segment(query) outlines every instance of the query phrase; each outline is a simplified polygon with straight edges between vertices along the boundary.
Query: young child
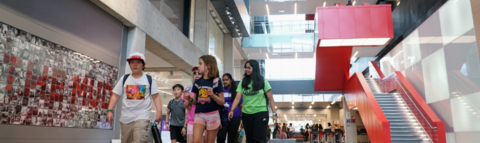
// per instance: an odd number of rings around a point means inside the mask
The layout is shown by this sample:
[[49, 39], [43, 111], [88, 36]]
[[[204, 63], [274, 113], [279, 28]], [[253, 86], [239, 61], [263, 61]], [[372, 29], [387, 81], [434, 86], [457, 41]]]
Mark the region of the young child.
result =
[[205, 129], [207, 130], [206, 137], [208, 143], [214, 143], [218, 131], [221, 126], [219, 111], [220, 106], [224, 104], [223, 87], [222, 80], [220, 80], [216, 60], [213, 56], [209, 55], [204, 55], [199, 58], [198, 72], [203, 76], [194, 82], [194, 85], [192, 89], [195, 98], [191, 98], [186, 95], [186, 99], [196, 104], [194, 125], [193, 130], [193, 143], [200, 143], [202, 135]]
[[184, 126], [185, 122], [185, 109], [188, 105], [189, 104], [182, 99], [182, 95], [184, 90], [184, 88], [181, 84], [177, 84], [172, 87], [172, 89], [175, 97], [176, 98], [171, 100], [168, 104], [167, 108], [166, 121], [165, 125], [166, 129], [170, 131], [170, 134], [171, 142], [174, 143], [178, 142], [183, 143], [185, 142], [184, 137], [182, 137], [186, 135], [186, 127]]
[[[195, 115], [196, 104], [193, 104], [191, 102], [187, 108], [187, 114], [185, 126], [187, 127], [187, 142], [189, 143], [193, 143], [193, 130]], [[201, 74], [198, 71], [198, 67], [196, 66], [192, 68], [193, 75], [192, 73], [193, 82], [194, 81], [198, 79], [201, 78]], [[185, 95], [189, 95], [194, 98], [194, 94], [192, 92], [193, 85], [190, 85], [185, 88], [184, 99], [185, 97]], [[202, 141], [205, 139], [201, 139]]]
[[160, 122], [162, 119], [162, 112], [161, 97], [159, 97], [157, 86], [156, 82], [150, 76], [143, 73], [145, 66], [145, 58], [143, 54], [137, 52], [132, 54], [131, 54], [127, 60], [132, 73], [124, 76], [118, 81], [114, 89], [108, 106], [107, 115], [108, 122], [112, 125], [113, 114], [113, 110], [119, 99], [122, 99], [122, 105], [120, 121], [121, 129], [121, 143], [142, 142], [147, 142], [147, 136], [149, 135], [150, 127], [150, 118], [152, 102], [155, 103], [157, 112], [156, 113], [155, 122]]

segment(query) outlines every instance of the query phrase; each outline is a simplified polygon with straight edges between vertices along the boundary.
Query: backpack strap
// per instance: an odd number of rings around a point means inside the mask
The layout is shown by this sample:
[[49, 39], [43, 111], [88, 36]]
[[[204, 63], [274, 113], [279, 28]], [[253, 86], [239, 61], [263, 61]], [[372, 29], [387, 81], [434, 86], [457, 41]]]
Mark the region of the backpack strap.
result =
[[130, 75], [131, 74], [125, 74], [123, 78], [123, 84], [122, 84], [124, 88], [124, 86], [126, 81]]
[[152, 88], [152, 77], [151, 76], [147, 74], [146, 76], [148, 81], [149, 85], [150, 94], [152, 94], [151, 90], [152, 90], [151, 86]]
[[[268, 107], [269, 101], [265, 91], [263, 87], [262, 89], [264, 92], [264, 96], [266, 100], [266, 106], [268, 112]], [[272, 110], [273, 110], [273, 109], [272, 108]]]

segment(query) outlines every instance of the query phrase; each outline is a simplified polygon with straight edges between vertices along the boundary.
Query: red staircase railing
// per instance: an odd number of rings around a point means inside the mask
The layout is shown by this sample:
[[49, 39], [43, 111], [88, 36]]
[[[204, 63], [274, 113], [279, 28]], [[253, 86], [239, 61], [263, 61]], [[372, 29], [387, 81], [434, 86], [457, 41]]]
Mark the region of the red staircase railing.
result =
[[407, 105], [413, 113], [434, 143], [446, 143], [445, 123], [439, 119], [433, 111], [420, 95], [403, 75], [401, 72], [397, 71], [387, 76], [386, 77], [380, 69], [375, 61], [370, 61], [373, 67], [380, 78], [377, 78], [378, 84], [382, 91], [382, 92], [389, 93], [395, 91], [403, 98]]
[[348, 77], [343, 90], [346, 101], [349, 109], [356, 107], [361, 116], [363, 122], [368, 133], [368, 135], [372, 143], [391, 143], [390, 122], [386, 118], [377, 101], [373, 93], [366, 82], [365, 78], [361, 72], [356, 72], [350, 77]]

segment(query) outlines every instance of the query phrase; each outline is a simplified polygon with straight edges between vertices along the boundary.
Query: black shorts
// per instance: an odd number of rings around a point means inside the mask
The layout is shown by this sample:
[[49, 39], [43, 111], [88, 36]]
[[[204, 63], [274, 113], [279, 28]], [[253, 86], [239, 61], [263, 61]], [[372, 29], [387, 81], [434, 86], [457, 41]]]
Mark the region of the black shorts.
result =
[[181, 132], [183, 128], [182, 126], [170, 126], [170, 136], [171, 140], [176, 139], [178, 143], [179, 142], [185, 142], [184, 136], [182, 136]]

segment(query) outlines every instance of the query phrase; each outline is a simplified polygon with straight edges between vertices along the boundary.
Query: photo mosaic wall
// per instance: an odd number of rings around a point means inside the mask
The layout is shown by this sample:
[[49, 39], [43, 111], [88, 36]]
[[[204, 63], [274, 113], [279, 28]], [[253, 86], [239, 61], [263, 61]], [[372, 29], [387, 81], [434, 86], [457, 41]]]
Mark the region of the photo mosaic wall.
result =
[[86, 128], [109, 129], [113, 129], [106, 120], [106, 111], [112, 90], [112, 86], [116, 83], [118, 69], [105, 63], [98, 61], [62, 46], [51, 42], [16, 28], [0, 22], [0, 124], [28, 125], [33, 126], [48, 126], [65, 127]]

